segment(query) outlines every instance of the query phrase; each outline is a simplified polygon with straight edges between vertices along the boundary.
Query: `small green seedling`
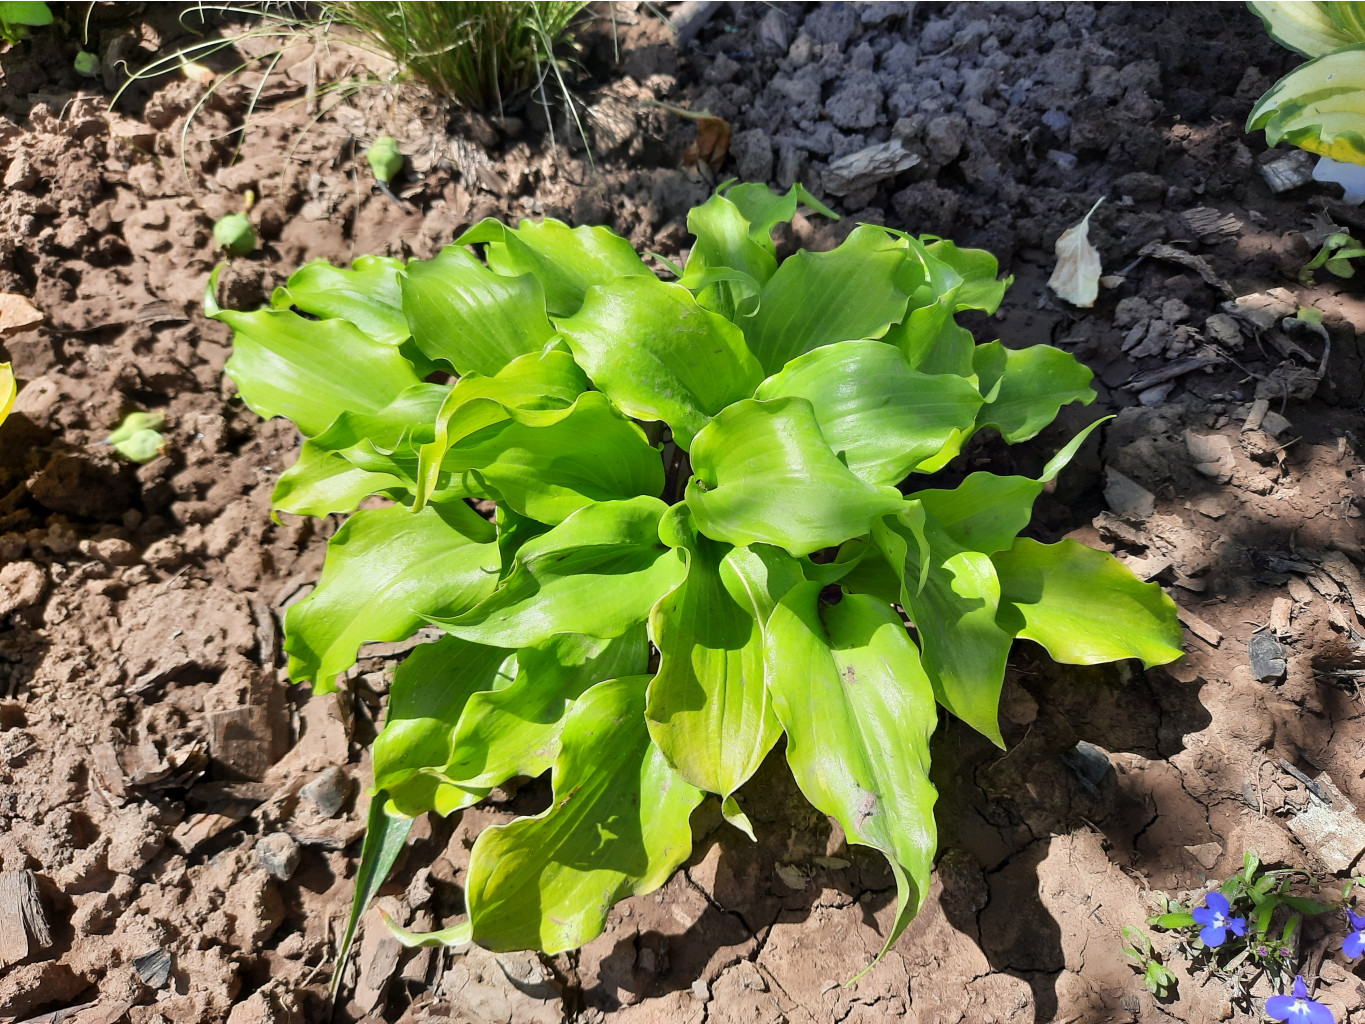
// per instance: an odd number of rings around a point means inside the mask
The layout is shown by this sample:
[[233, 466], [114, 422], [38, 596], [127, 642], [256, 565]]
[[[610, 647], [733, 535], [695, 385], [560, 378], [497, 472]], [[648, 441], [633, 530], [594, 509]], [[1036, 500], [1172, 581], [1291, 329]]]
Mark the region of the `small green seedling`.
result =
[[1336, 232], [1327, 237], [1319, 251], [1302, 269], [1299, 276], [1301, 281], [1308, 284], [1314, 284], [1316, 270], [1322, 268], [1339, 278], [1348, 279], [1354, 277], [1355, 269], [1351, 261], [1365, 255], [1365, 246], [1348, 233]]
[[93, 78], [98, 77], [100, 72], [100, 59], [98, 55], [89, 51], [81, 50], [77, 54], [73, 62], [74, 70], [83, 76]]
[[1154, 950], [1150, 938], [1139, 928], [1132, 926], [1123, 926], [1122, 933], [1128, 944], [1122, 950], [1123, 955], [1128, 958], [1134, 968], [1142, 975], [1144, 987], [1159, 999], [1165, 999], [1172, 995], [1177, 984], [1177, 978], [1162, 962], [1160, 953]]
[[401, 171], [405, 162], [405, 157], [399, 150], [397, 141], [393, 137], [385, 135], [377, 138], [366, 153], [366, 160], [377, 182], [387, 186]]
[[255, 200], [254, 192], [249, 190], [244, 195], [243, 212], [229, 214], [219, 219], [214, 225], [213, 234], [216, 247], [225, 251], [232, 256], [247, 256], [256, 250], [258, 241], [257, 234], [245, 211], [249, 211]]
[[[883, 853], [895, 883], [896, 910], [884, 927], [887, 949], [927, 899], [937, 844], [929, 742], [944, 708], [1003, 748], [998, 706], [1011, 645], [1027, 639], [1070, 665], [1135, 659], [1150, 667], [1182, 656], [1173, 601], [1110, 555], [1069, 539], [1050, 545], [1022, 536], [1036, 501], [1102, 419], [1070, 439], [1036, 478], [977, 472], [951, 484], [933, 481], [976, 432], [990, 429], [1010, 444], [1035, 438], [1069, 402], [1093, 402], [1092, 372], [1059, 348], [979, 344], [954, 314], [997, 311], [1007, 285], [990, 253], [863, 223], [834, 250], [779, 256], [772, 232], [803, 204], [827, 212], [806, 190], [735, 184], [689, 212], [694, 241], [678, 282], [661, 280], [625, 239], [602, 227], [483, 220], [429, 261], [363, 257], [348, 271], [319, 262], [299, 269], [260, 311], [220, 309], [211, 277], [205, 309], [235, 331], [228, 372], [251, 410], [291, 418], [307, 440], [273, 495], [278, 512], [350, 515], [330, 543], [319, 587], [288, 610], [285, 645], [292, 679], [335, 691], [366, 642], [397, 640], [437, 624], [446, 635], [416, 648], [396, 671], [373, 755], [375, 793], [352, 920], [381, 881], [415, 815], [458, 813], [513, 777], [549, 775], [554, 797], [544, 812], [483, 829], [463, 880], [468, 918], [445, 931], [401, 940], [562, 952], [596, 938], [616, 901], [657, 889], [692, 855], [692, 812], [711, 793], [726, 821], [753, 837], [739, 791], [779, 743], [801, 792], [855, 843]], [[493, 502], [493, 518], [481, 516], [471, 501]], [[393, 503], [361, 507], [375, 493]]]
[[47, 3], [36, 0], [0, 0], [0, 40], [12, 45], [26, 36], [29, 28], [43, 27], [53, 23], [53, 15]]
[[106, 441], [125, 457], [135, 462], [142, 463], [148, 462], [160, 455], [164, 448], [165, 440], [159, 429], [164, 423], [164, 419], [160, 414], [141, 412], [129, 413]]

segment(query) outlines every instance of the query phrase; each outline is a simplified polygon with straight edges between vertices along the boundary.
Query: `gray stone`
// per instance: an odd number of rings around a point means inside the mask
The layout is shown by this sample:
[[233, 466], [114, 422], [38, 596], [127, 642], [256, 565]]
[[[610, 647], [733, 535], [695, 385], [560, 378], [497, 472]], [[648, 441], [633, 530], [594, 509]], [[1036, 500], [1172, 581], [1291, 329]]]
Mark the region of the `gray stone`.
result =
[[256, 843], [255, 852], [258, 862], [273, 876], [282, 881], [287, 881], [298, 867], [300, 856], [299, 846], [291, 836], [283, 832], [274, 832], [261, 837]]
[[1114, 778], [1115, 771], [1107, 753], [1102, 749], [1086, 741], [1078, 741], [1074, 747], [1061, 755], [1061, 760], [1092, 795], [1099, 798], [1106, 783]]
[[162, 988], [169, 979], [172, 966], [171, 954], [163, 948], [156, 948], [132, 959], [134, 968], [143, 983], [153, 988]]
[[1311, 182], [1313, 170], [1317, 157], [1305, 151], [1295, 149], [1291, 152], [1262, 166], [1261, 173], [1273, 193], [1283, 193]]
[[780, 149], [777, 161], [775, 180], [780, 188], [787, 189], [800, 180], [805, 169], [807, 161], [807, 152], [794, 146], [785, 145]]
[[968, 124], [960, 117], [949, 115], [943, 115], [928, 121], [925, 132], [925, 145], [931, 160], [941, 166], [947, 165], [958, 158], [968, 136]]
[[352, 786], [352, 778], [338, 767], [331, 767], [322, 772], [317, 778], [305, 785], [299, 790], [300, 796], [312, 802], [324, 817], [334, 817], [340, 812], [350, 795]]
[[730, 152], [734, 156], [739, 177], [744, 181], [766, 183], [773, 176], [774, 162], [772, 147], [767, 135], [762, 129], [754, 128], [737, 133], [731, 141]]
[[924, 53], [937, 53], [947, 48], [953, 40], [956, 30], [955, 22], [948, 19], [935, 19], [927, 22], [920, 35], [920, 45]]
[[882, 99], [882, 93], [877, 76], [869, 72], [860, 72], [847, 76], [825, 104], [826, 114], [835, 125], [842, 129], [865, 129], [874, 127], [878, 122]]
[[1287, 667], [1285, 647], [1269, 632], [1260, 632], [1253, 636], [1248, 645], [1248, 655], [1253, 676], [1263, 682], [1277, 682], [1285, 677]]
[[822, 182], [826, 191], [833, 195], [842, 196], [869, 188], [919, 163], [920, 157], [906, 149], [900, 139], [894, 138], [887, 142], [870, 146], [832, 162], [823, 175]]
[[1136, 520], [1142, 520], [1151, 516], [1154, 510], [1154, 495], [1135, 481], [1111, 466], [1107, 466], [1104, 495], [1109, 508], [1117, 515]]
[[789, 47], [790, 33], [789, 21], [785, 14], [776, 8], [771, 8], [761, 21], [758, 30], [760, 45], [779, 53], [787, 51]]

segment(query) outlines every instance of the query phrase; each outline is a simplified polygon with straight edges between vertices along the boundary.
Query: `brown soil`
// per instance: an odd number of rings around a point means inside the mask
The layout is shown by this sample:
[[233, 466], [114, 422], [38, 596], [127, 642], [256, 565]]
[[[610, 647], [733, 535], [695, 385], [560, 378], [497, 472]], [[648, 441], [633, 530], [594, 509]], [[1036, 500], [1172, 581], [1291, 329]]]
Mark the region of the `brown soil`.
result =
[[[270, 490], [299, 443], [291, 426], [251, 415], [222, 376], [230, 333], [200, 315], [214, 221], [254, 188], [264, 249], [225, 276], [225, 305], [256, 305], [301, 262], [379, 252], [427, 258], [478, 217], [548, 216], [613, 226], [640, 248], [678, 257], [688, 208], [710, 193], [709, 170], [683, 164], [693, 128], [640, 99], [704, 107], [734, 123], [731, 158], [719, 175], [807, 185], [848, 216], [837, 226], [799, 218], [789, 242], [826, 247], [862, 219], [992, 248], [1017, 280], [999, 316], [972, 326], [1013, 346], [1053, 341], [1095, 366], [1101, 397], [1022, 451], [977, 444], [961, 468], [1032, 468], [1081, 422], [1118, 413], [1040, 511], [1038, 537], [1072, 535], [1114, 551], [1168, 588], [1186, 614], [1188, 658], [1168, 670], [1062, 668], [1021, 644], [1002, 707], [1008, 753], [948, 720], [935, 741], [942, 853], [928, 905], [883, 962], [852, 987], [890, 920], [892, 883], [882, 863], [808, 808], [775, 757], [741, 796], [760, 838], [750, 845], [709, 804], [697, 815], [695, 859], [659, 892], [620, 904], [601, 938], [571, 956], [401, 950], [381, 926], [366, 927], [333, 1020], [478, 1022], [1199, 1021], [1255, 1017], [1218, 982], [1202, 985], [1173, 954], [1179, 993], [1157, 1002], [1120, 956], [1120, 929], [1153, 913], [1152, 888], [1187, 897], [1236, 870], [1249, 847], [1270, 864], [1346, 878], [1365, 845], [1362, 698], [1361, 404], [1365, 305], [1349, 285], [1300, 286], [1295, 277], [1326, 217], [1359, 228], [1363, 218], [1316, 184], [1273, 196], [1262, 176], [1264, 141], [1240, 130], [1249, 103], [1292, 63], [1240, 5], [723, 5], [681, 50], [658, 19], [629, 2], [583, 35], [580, 78], [593, 161], [559, 114], [554, 147], [535, 105], [498, 119], [447, 115], [409, 91], [364, 94], [313, 125], [308, 86], [346, 71], [345, 51], [298, 53], [278, 69], [250, 133], [236, 136], [255, 82], [248, 77], [205, 105], [178, 140], [202, 88], [178, 77], [133, 90], [110, 116], [105, 89], [70, 72], [71, 45], [55, 32], [0, 56], [0, 292], [24, 295], [45, 315], [41, 327], [0, 337], [23, 385], [0, 451], [0, 872], [35, 881], [40, 909], [26, 930], [0, 885], [0, 1023], [83, 1006], [56, 1022], [295, 1022], [322, 1019], [365, 817], [366, 753], [401, 644], [372, 648], [353, 674], [353, 697], [316, 699], [286, 682], [279, 645], [282, 610], [316, 581], [331, 523], [269, 519]], [[420, 822], [380, 905], [410, 928], [440, 927], [459, 913], [469, 845], [482, 826], [537, 805], [540, 782], [449, 821]], [[1106, 194], [1091, 231], [1117, 284], [1090, 311], [1068, 308], [1046, 290], [1055, 237]], [[138, 62], [190, 40], [162, 7], [97, 27], [101, 53]], [[369, 189], [355, 154], [386, 130], [413, 156], [401, 207]], [[1329, 941], [1316, 990], [1341, 1021], [1365, 1021], [1365, 975]], [[166, 415], [166, 454], [138, 468], [100, 442], [134, 408]], [[840, 158], [894, 139], [919, 162], [889, 176], [829, 191]], [[1247, 650], [1256, 635], [1277, 637], [1287, 664], [1282, 681], [1255, 679]], [[1317, 380], [1322, 337], [1280, 321], [1298, 303], [1323, 310], [1332, 352]], [[1182, 265], [1137, 254], [1154, 241], [1203, 257], [1227, 292]], [[1307, 926], [1302, 959], [1343, 928], [1335, 918]], [[1337, 790], [1329, 815], [1284, 763]], [[1262, 295], [1233, 321], [1212, 320], [1228, 296]], [[1150, 376], [1203, 354], [1209, 364], [1161, 383]], [[1256, 397], [1271, 399], [1261, 429], [1242, 429]]]

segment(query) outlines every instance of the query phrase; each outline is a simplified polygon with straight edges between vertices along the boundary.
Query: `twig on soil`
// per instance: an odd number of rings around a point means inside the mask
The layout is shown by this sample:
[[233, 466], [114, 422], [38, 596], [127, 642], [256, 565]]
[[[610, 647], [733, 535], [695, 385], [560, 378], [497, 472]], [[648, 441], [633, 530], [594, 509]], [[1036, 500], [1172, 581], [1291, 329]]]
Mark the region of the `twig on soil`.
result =
[[1329, 807], [1333, 805], [1332, 799], [1320, 785], [1295, 767], [1282, 757], [1279, 762], [1281, 768], [1305, 786], [1311, 795]]

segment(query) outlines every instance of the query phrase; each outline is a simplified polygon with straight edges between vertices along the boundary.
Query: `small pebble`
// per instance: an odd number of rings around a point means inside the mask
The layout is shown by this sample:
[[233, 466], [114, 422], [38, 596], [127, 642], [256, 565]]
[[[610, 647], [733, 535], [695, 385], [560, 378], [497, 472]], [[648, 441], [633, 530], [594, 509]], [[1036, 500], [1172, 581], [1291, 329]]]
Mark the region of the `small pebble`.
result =
[[327, 769], [315, 779], [300, 789], [300, 796], [311, 801], [325, 818], [335, 817], [340, 811], [350, 795], [351, 787], [351, 778], [339, 768], [333, 767]]
[[1262, 682], [1277, 682], [1285, 676], [1287, 668], [1284, 646], [1273, 636], [1264, 632], [1253, 635], [1248, 646], [1249, 660], [1253, 675]]
[[283, 832], [275, 832], [263, 836], [256, 844], [255, 851], [258, 862], [273, 876], [282, 881], [288, 880], [297, 868], [300, 860], [299, 846], [291, 836]]

